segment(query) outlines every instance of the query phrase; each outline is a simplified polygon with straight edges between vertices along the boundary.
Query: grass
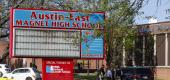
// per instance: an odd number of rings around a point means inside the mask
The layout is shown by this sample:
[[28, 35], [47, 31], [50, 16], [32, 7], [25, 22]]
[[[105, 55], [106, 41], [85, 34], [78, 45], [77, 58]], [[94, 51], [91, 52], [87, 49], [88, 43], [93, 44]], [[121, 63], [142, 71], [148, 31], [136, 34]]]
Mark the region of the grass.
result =
[[0, 79], [1, 80], [13, 80], [13, 79], [1, 78]]
[[94, 73], [90, 73], [89, 75], [86, 73], [82, 73], [84, 74], [74, 74], [74, 80], [96, 80], [96, 74]]

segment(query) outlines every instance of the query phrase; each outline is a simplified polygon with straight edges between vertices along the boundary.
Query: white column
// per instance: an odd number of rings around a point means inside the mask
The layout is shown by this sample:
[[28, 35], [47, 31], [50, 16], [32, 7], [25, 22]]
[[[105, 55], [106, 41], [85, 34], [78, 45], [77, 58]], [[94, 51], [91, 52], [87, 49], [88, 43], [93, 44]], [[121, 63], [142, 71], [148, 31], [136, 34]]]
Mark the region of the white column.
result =
[[165, 66], [168, 66], [168, 35], [169, 34], [165, 33]]
[[23, 58], [23, 67], [27, 67], [27, 65], [26, 58]]
[[156, 56], [157, 58], [157, 54], [156, 45], [157, 45], [156, 41], [156, 37], [157, 37], [155, 33], [154, 36], [154, 65], [157, 66], [157, 60]]
[[134, 49], [133, 47], [132, 58], [132, 65], [135, 66], [136, 66], [136, 65], [135, 61], [136, 63], [135, 58], [135, 41], [133, 41]]
[[156, 34], [154, 34], [154, 56], [155, 58], [157, 53], [156, 52]]

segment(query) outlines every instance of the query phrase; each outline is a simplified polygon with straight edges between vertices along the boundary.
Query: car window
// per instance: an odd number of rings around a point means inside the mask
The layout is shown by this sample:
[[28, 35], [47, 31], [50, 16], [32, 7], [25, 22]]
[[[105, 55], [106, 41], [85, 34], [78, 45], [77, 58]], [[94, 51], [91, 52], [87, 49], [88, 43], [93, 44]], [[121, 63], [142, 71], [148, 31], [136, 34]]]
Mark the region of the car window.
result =
[[20, 69], [16, 70], [15, 70], [11, 73], [14, 74], [20, 73]]
[[22, 69], [21, 68], [20, 73], [29, 73], [31, 71], [28, 69]]
[[1, 66], [0, 66], [1, 69], [3, 67]]
[[28, 69], [24, 69], [23, 68], [22, 73], [29, 73], [31, 71]]

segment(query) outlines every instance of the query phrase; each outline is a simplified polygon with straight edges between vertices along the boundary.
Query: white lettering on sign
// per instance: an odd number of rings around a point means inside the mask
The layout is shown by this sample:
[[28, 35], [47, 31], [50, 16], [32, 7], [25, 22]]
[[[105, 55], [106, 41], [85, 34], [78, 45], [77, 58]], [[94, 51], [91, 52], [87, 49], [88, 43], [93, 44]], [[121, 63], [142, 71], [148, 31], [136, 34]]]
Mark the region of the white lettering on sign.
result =
[[59, 66], [51, 66], [50, 69], [52, 73], [71, 73], [71, 71], [65, 70]]
[[49, 65], [50, 64], [72, 64], [70, 62], [66, 62], [65, 60], [65, 62], [53, 61], [48, 61], [45, 63]]

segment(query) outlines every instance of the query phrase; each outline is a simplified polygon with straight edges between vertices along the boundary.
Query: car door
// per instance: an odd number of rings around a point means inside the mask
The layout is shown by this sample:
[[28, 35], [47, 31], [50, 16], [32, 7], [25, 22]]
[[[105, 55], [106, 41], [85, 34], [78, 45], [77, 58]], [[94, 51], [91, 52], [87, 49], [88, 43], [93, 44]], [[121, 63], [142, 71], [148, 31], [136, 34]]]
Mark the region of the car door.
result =
[[24, 74], [24, 70], [22, 69], [17, 69], [13, 71], [11, 77], [12, 79], [17, 80], [25, 80], [25, 76], [27, 75]]
[[23, 73], [25, 77], [25, 79], [24, 80], [28, 77], [32, 77], [32, 75], [30, 69], [23, 69]]

